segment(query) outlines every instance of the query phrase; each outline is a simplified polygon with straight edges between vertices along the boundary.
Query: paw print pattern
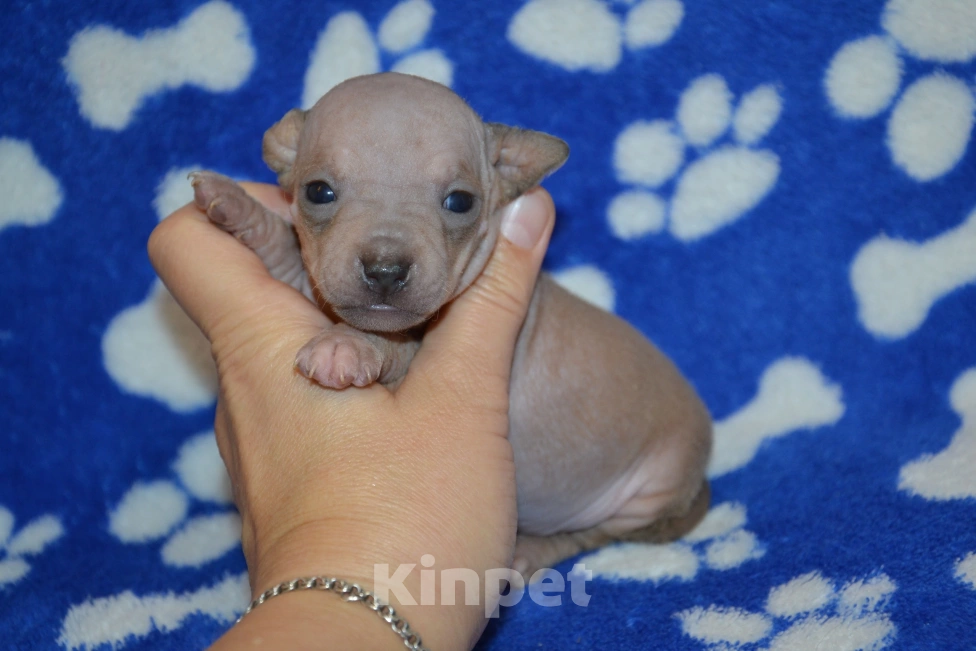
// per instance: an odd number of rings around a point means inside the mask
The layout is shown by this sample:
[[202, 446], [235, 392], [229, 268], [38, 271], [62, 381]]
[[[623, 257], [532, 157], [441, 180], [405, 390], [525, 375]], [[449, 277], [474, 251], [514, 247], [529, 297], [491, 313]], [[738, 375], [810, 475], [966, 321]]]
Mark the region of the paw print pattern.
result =
[[310, 64], [305, 76], [302, 107], [308, 109], [323, 95], [340, 82], [355, 76], [377, 73], [384, 69], [382, 58], [384, 53], [396, 60], [389, 69], [430, 79], [449, 87], [453, 80], [453, 64], [439, 49], [419, 49], [430, 29], [435, 11], [429, 0], [404, 0], [392, 8], [382, 21], [375, 37], [362, 15], [354, 11], [341, 12], [330, 20], [320, 35], [311, 56]]
[[895, 640], [897, 629], [884, 610], [897, 587], [891, 579], [883, 573], [850, 581], [838, 590], [831, 581], [818, 572], [810, 572], [771, 589], [763, 612], [758, 613], [736, 608], [713, 606], [706, 608], [696, 607], [674, 614], [680, 622], [684, 634], [704, 644], [705, 649], [767, 649], [771, 651], [814, 651], [820, 649], [830, 649], [834, 651], [873, 651], [887, 647]]
[[5, 199], [0, 207], [0, 231], [12, 225], [39, 226], [48, 223], [53, 219], [63, 202], [63, 192], [59, 181], [39, 160], [30, 142], [23, 140], [0, 136], [0, 193]]
[[[688, 242], [707, 236], [741, 218], [758, 205], [772, 189], [780, 174], [780, 159], [771, 150], [755, 148], [779, 120], [783, 101], [774, 85], [762, 85], [745, 94], [733, 111], [733, 97], [723, 77], [714, 73], [694, 79], [681, 96], [675, 120], [638, 121], [626, 127], [616, 139], [613, 165], [619, 182], [637, 187], [618, 194], [610, 203], [607, 213], [610, 229], [619, 238], [629, 240], [667, 229], [677, 239]], [[696, 159], [686, 165], [686, 152], [691, 147]], [[731, 143], [718, 144], [731, 128]], [[669, 202], [652, 190], [671, 192]]]
[[609, 546], [583, 558], [580, 562], [597, 577], [613, 580], [648, 580], [658, 583], [670, 580], [691, 581], [703, 565], [713, 570], [728, 570], [738, 567], [747, 561], [760, 558], [765, 554], [765, 550], [754, 534], [746, 529], [746, 508], [742, 503], [729, 502], [713, 507], [699, 525], [680, 541], [665, 545], [630, 543]]
[[45, 515], [38, 517], [14, 534], [14, 518], [12, 513], [0, 505], [0, 589], [14, 584], [24, 578], [31, 571], [31, 566], [24, 558], [40, 554], [48, 546], [63, 536], [64, 530], [60, 520], [54, 515]]
[[193, 437], [183, 444], [172, 467], [181, 485], [166, 479], [135, 483], [109, 515], [109, 531], [122, 542], [132, 544], [147, 543], [166, 538], [161, 550], [161, 560], [170, 567], [199, 567], [222, 556], [240, 544], [241, 520], [236, 512], [226, 510], [195, 516], [187, 520], [192, 498], [221, 507], [229, 507], [232, 501], [229, 479], [219, 456], [213, 432], [209, 431]]
[[914, 179], [921, 182], [931, 181], [949, 172], [963, 158], [973, 129], [976, 100], [966, 80], [938, 68], [909, 84], [895, 101], [903, 82], [905, 57], [938, 64], [966, 64], [976, 59], [976, 3], [953, 0], [888, 0], [881, 16], [882, 35], [873, 35], [845, 43], [834, 56], [825, 73], [824, 86], [828, 100], [839, 116], [848, 119], [868, 119], [880, 115], [894, 105], [888, 118], [886, 143], [893, 163]]
[[611, 4], [597, 0], [531, 0], [514, 15], [509, 25], [507, 36], [510, 42], [525, 53], [559, 66], [569, 71], [586, 70], [597, 72], [610, 72], [620, 63], [624, 47], [632, 51], [660, 46], [671, 39], [684, 17], [684, 5], [678, 0], [643, 0], [632, 4], [623, 16], [617, 15]]

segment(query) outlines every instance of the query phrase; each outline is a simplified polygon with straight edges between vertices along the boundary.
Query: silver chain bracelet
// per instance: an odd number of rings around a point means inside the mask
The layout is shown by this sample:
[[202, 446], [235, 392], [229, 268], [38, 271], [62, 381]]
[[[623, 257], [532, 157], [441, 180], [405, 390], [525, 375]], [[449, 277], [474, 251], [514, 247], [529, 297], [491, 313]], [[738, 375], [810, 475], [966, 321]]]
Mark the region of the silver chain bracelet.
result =
[[420, 636], [412, 631], [405, 619], [397, 615], [393, 607], [378, 600], [375, 595], [356, 584], [332, 577], [321, 577], [320, 576], [295, 579], [281, 583], [265, 591], [251, 603], [237, 621], [239, 622], [254, 609], [268, 600], [281, 594], [299, 590], [317, 589], [332, 592], [349, 602], [361, 602], [386, 622], [403, 641], [405, 647], [413, 651], [430, 651], [422, 643]]

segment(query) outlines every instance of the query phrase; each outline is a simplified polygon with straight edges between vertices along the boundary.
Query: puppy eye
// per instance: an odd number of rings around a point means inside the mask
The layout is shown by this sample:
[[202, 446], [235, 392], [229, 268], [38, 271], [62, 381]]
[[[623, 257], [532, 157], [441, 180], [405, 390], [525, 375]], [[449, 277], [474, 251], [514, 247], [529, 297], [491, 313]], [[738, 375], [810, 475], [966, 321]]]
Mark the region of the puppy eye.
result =
[[448, 210], [455, 213], [466, 213], [471, 210], [474, 203], [474, 196], [470, 193], [458, 190], [453, 192], [447, 196], [443, 203], [443, 207]]
[[334, 191], [326, 182], [316, 181], [307, 185], [306, 190], [306, 196], [311, 203], [318, 204], [325, 204], [330, 203], [335, 200], [336, 196]]

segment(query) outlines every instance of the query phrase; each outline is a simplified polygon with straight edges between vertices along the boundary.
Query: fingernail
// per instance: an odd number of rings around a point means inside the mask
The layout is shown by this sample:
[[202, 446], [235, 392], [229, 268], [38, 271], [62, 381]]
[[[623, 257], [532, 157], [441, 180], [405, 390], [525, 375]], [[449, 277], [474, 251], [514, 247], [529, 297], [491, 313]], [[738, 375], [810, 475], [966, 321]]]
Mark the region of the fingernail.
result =
[[501, 223], [501, 232], [503, 236], [515, 245], [521, 248], [530, 250], [534, 248], [541, 238], [546, 226], [548, 216], [546, 211], [544, 202], [537, 193], [529, 193], [520, 197], [506, 208]]

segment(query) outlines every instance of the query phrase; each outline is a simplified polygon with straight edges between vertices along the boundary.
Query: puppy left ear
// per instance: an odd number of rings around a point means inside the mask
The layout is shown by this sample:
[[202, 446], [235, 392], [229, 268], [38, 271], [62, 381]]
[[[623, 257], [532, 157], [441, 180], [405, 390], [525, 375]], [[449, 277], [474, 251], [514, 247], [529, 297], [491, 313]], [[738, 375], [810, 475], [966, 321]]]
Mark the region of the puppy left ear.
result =
[[291, 110], [278, 122], [266, 131], [263, 138], [262, 149], [263, 157], [266, 163], [278, 176], [279, 185], [288, 192], [292, 191], [293, 178], [292, 171], [297, 155], [298, 145], [307, 112], [297, 108]]
[[488, 146], [489, 158], [495, 169], [501, 190], [500, 205], [508, 203], [539, 183], [547, 176], [556, 170], [568, 159], [569, 147], [563, 140], [542, 132], [527, 130], [496, 123], [486, 123], [485, 127]]

